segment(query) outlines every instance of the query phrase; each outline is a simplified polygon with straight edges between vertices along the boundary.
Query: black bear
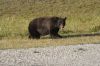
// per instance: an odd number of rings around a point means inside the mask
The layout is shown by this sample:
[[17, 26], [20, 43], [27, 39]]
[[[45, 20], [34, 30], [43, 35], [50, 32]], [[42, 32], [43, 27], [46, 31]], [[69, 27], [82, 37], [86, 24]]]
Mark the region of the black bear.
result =
[[64, 28], [65, 24], [66, 16], [65, 18], [57, 17], [53, 16], [55, 17], [42, 17], [36, 18], [29, 23], [29, 28], [28, 26], [29, 34], [30, 32], [29, 38], [34, 38], [32, 39], [36, 38], [34, 39], [39, 39], [41, 35], [42, 36], [50, 34], [51, 37], [54, 38], [61, 38], [63, 37], [58, 34], [59, 29], [60, 29]]

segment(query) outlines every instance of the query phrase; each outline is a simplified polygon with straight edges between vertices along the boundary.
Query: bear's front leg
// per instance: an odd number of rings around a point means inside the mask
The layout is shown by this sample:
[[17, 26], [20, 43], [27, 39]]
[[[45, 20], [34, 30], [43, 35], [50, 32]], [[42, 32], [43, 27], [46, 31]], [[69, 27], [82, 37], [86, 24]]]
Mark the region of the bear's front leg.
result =
[[51, 38], [56, 38], [54, 39], [58, 38], [62, 38], [62, 36], [61, 36], [57, 33], [50, 33]]
[[58, 34], [59, 28], [55, 28], [57, 29], [52, 29], [50, 32], [50, 34], [51, 38], [61, 38], [63, 37]]
[[62, 38], [62, 36], [58, 34], [57, 33], [57, 37]]
[[50, 34], [51, 38], [58, 39], [58, 38], [62, 38], [63, 37], [58, 34]]

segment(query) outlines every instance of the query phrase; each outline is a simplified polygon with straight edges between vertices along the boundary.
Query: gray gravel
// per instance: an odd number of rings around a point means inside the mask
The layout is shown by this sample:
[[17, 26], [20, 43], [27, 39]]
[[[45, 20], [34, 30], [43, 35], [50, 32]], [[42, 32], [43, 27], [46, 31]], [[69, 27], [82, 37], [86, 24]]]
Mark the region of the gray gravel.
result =
[[100, 66], [100, 44], [86, 44], [84, 45], [76, 45], [64, 46], [50, 47], [42, 48], [38, 48], [22, 49], [12, 49], [4, 50], [0, 50], [0, 66]]

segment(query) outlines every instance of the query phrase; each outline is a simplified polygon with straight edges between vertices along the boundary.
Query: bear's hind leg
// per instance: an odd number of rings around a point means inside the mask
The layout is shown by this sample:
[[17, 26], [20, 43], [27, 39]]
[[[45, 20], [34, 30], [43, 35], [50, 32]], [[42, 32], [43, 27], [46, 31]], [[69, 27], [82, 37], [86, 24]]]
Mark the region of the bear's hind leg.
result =
[[35, 39], [40, 39], [40, 34], [37, 33], [37, 34], [32, 35], [32, 38]]
[[28, 38], [31, 39], [32, 37], [30, 34]]
[[36, 39], [40, 39], [40, 35], [37, 31], [33, 31], [29, 33], [32, 35], [29, 35], [29, 38]]
[[33, 37], [36, 39], [40, 39], [40, 35], [38, 34]]

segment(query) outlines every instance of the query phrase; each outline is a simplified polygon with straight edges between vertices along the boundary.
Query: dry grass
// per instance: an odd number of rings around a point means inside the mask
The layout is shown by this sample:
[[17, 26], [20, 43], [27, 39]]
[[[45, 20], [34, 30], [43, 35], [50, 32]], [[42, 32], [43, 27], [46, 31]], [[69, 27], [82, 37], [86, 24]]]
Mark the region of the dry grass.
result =
[[6, 49], [17, 48], [15, 49], [20, 48], [27, 48], [38, 47], [42, 47], [55, 46], [66, 45], [70, 45], [83, 44], [88, 44], [93, 43], [97, 44], [98, 43], [99, 45], [100, 41], [100, 36], [93, 36], [95, 37], [91, 36], [93, 37], [76, 37], [72, 38], [68, 37], [70, 38], [60, 39], [43, 39], [35, 40], [37, 39], [32, 40], [26, 39], [28, 38], [24, 39], [5, 39], [0, 41], [0, 49]]

